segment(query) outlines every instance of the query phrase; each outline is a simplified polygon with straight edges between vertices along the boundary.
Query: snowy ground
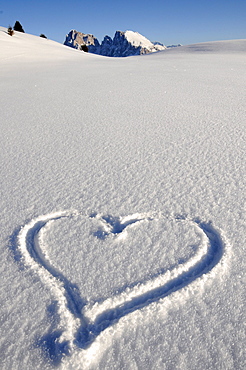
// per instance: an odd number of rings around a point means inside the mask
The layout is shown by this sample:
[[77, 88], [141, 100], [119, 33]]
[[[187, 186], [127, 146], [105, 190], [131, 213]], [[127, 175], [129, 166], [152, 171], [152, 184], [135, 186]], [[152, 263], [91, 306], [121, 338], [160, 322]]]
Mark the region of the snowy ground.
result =
[[0, 28], [1, 168], [1, 312], [0, 360], [2, 369], [161, 369], [227, 369], [245, 369], [245, 258], [246, 238], [245, 215], [245, 165], [246, 113], [245, 109], [246, 63], [246, 40], [207, 43], [178, 48], [145, 56], [117, 59], [83, 53], [48, 40], [16, 32], [13, 37], [7, 36], [5, 28]]

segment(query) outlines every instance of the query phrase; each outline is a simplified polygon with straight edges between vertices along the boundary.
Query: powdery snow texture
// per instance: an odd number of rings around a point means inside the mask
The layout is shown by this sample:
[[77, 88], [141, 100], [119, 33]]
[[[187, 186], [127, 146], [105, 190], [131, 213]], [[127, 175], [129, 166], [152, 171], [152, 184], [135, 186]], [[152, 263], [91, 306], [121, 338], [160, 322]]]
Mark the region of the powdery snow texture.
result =
[[0, 27], [1, 121], [1, 283], [1, 327], [0, 352], [2, 369], [51, 369], [55, 367], [65, 369], [243, 369], [245, 364], [244, 344], [245, 340], [245, 222], [245, 64], [246, 40], [222, 41], [186, 46], [150, 55], [120, 59], [87, 54], [42, 38], [16, 32], [13, 37], [8, 36], [5, 28]]

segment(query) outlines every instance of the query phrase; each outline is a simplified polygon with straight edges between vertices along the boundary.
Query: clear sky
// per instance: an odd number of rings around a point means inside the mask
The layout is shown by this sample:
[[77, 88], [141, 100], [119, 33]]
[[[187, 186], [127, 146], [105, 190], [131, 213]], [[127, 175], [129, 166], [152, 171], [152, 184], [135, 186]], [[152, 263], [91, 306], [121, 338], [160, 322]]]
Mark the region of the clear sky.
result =
[[6, 27], [13, 26], [16, 20], [21, 23], [26, 33], [37, 35], [43, 33], [50, 39], [63, 43], [66, 35], [72, 29], [86, 33], [91, 33], [101, 42], [105, 34], [113, 37], [116, 30], [124, 31], [129, 30], [137, 31], [152, 41], [158, 41], [167, 45], [180, 43], [185, 45], [200, 42], [228, 39], [246, 39], [246, 0], [120, 0], [71, 0], [10, 0], [6, 1], [0, 0], [0, 25]]

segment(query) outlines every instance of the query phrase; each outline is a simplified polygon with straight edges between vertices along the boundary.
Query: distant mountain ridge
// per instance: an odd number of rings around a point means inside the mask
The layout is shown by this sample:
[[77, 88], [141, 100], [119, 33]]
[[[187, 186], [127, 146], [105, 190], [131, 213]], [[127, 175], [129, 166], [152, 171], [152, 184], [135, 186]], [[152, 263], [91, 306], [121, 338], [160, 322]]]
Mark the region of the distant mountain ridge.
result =
[[116, 31], [113, 39], [109, 36], [105, 36], [101, 44], [99, 42], [97, 38], [90, 34], [86, 34], [79, 32], [75, 30], [71, 30], [66, 36], [65, 40], [64, 45], [77, 49], [81, 49], [83, 45], [87, 46], [90, 53], [113, 57], [125, 57], [129, 56], [146, 54], [166, 49], [167, 47], [162, 44], [157, 42], [153, 43], [143, 36], [137, 32], [129, 31], [121, 32], [123, 31]]

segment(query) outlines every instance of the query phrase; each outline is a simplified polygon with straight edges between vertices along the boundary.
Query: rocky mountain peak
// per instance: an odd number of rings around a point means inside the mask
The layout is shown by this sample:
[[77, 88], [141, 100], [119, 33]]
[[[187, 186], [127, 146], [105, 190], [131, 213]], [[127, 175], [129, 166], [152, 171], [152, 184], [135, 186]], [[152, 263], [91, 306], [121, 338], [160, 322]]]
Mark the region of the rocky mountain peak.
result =
[[113, 39], [109, 36], [105, 36], [101, 44], [98, 42], [97, 38], [90, 34], [86, 34], [79, 32], [75, 30], [71, 30], [66, 37], [64, 44], [65, 45], [78, 49], [82, 49], [82, 45], [87, 45], [89, 52], [101, 55], [115, 57], [123, 57], [137, 55], [146, 54], [166, 49], [166, 46], [159, 43], [153, 43], [143, 36], [137, 32], [129, 31], [124, 32], [120, 31], [116, 31]]

